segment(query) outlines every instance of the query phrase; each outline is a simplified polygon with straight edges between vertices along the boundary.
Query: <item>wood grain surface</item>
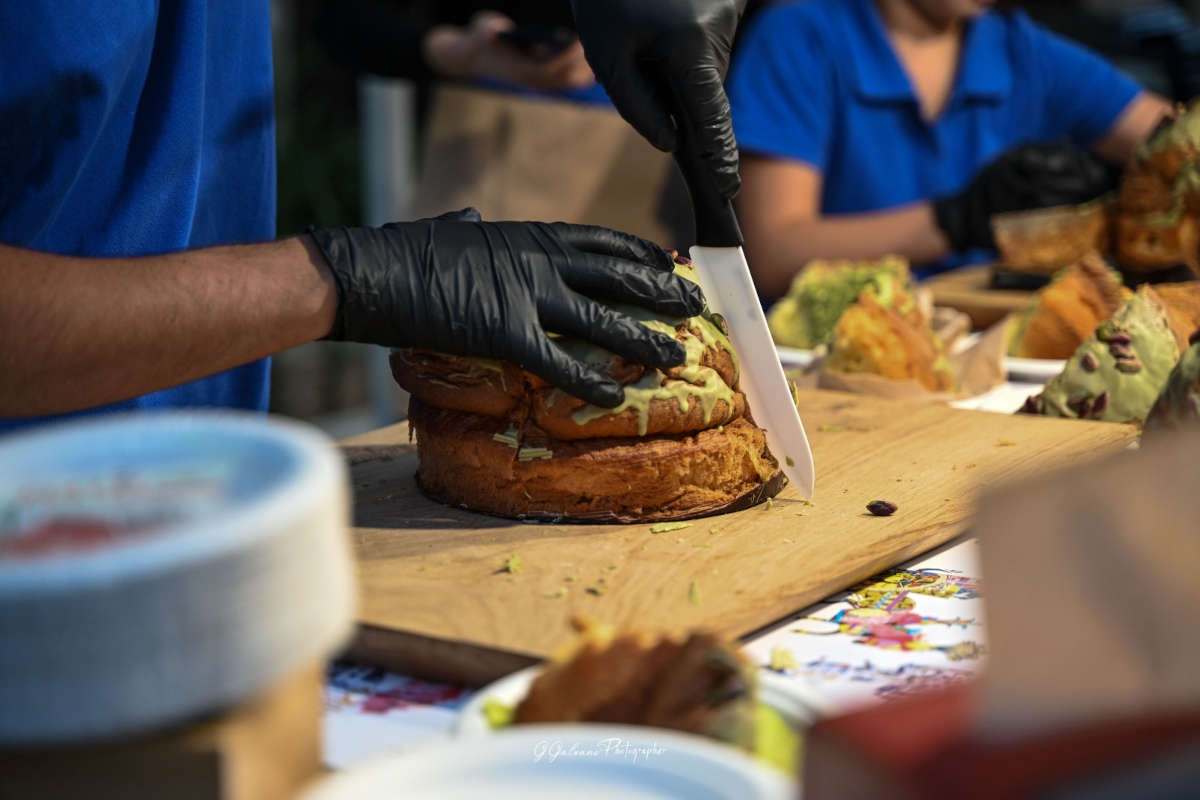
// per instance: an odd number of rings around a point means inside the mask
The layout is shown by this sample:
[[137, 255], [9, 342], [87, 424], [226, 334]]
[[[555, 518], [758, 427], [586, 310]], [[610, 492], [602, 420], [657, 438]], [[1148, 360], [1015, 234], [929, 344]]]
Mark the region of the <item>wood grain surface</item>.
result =
[[923, 281], [921, 286], [932, 291], [935, 305], [956, 309], [968, 315], [971, 319], [973, 328], [978, 329], [988, 328], [1011, 313], [1024, 310], [1037, 293], [1030, 291], [990, 288], [992, 265], [980, 265], [951, 270]]
[[[416, 453], [403, 423], [344, 441], [356, 495], [354, 539], [360, 572], [360, 632], [350, 657], [432, 678], [480, 684], [539, 660], [570, 639], [569, 618], [576, 613], [624, 626], [666, 631], [702, 626], [740, 637], [965, 532], [980, 488], [1122, 448], [1136, 437], [1131, 426], [957, 410], [943, 406], [822, 391], [803, 391], [799, 400], [816, 459], [817, 491], [810, 506], [789, 487], [769, 505], [695, 521], [680, 530], [653, 533], [650, 525], [576, 525], [526, 524], [447, 507], [425, 498], [415, 486]], [[864, 506], [877, 498], [899, 505], [892, 517], [870, 517]], [[515, 575], [502, 570], [507, 558], [516, 555], [521, 563]]]

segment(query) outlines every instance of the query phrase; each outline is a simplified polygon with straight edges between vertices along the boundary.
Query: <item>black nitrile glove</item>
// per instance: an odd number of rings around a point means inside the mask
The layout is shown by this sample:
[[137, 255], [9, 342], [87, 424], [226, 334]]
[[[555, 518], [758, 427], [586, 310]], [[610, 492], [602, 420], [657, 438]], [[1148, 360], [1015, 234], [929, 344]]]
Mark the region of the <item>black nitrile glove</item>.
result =
[[674, 152], [678, 147], [677, 125], [687, 123], [707, 164], [714, 187], [727, 199], [735, 195], [740, 185], [737, 148], [723, 82], [729, 66], [731, 45], [746, 0], [572, 0], [577, 29], [589, 64], [622, 116], [658, 149]]
[[1087, 202], [1114, 188], [1110, 174], [1104, 165], [1088, 153], [1067, 142], [1051, 144], [1028, 144], [1006, 152], [978, 173], [967, 188], [960, 194], [935, 200], [934, 209], [938, 225], [944, 231], [954, 251], [962, 251], [977, 247], [995, 248], [990, 221], [994, 214]]
[[397, 347], [420, 347], [458, 355], [488, 357], [510, 360], [569, 393], [602, 407], [614, 407], [623, 400], [623, 388], [609, 376], [597, 373], [571, 358], [546, 335], [551, 331], [588, 340], [626, 358], [656, 368], [681, 364], [686, 356], [682, 345], [597, 301], [608, 300], [634, 304], [671, 316], [692, 316], [703, 310], [704, 298], [697, 286], [672, 274], [672, 258], [655, 245], [637, 237], [603, 228], [560, 223], [482, 222], [473, 210], [432, 219], [389, 224], [379, 228], [314, 229], [309, 232], [330, 266], [338, 288], [339, 310], [328, 338]]

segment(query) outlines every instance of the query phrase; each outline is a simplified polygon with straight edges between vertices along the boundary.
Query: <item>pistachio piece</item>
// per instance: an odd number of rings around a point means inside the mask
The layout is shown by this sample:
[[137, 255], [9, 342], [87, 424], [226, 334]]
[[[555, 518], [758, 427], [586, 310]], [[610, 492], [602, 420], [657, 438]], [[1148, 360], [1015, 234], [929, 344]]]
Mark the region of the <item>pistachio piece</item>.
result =
[[1102, 342], [1108, 342], [1112, 336], [1118, 332], [1116, 325], [1110, 320], [1106, 320], [1099, 325], [1095, 332], [1096, 338]]
[[1112, 356], [1117, 359], [1132, 359], [1137, 357], [1129, 345], [1114, 342], [1110, 344], [1109, 351]]
[[1127, 374], [1135, 374], [1141, 372], [1143, 368], [1142, 362], [1135, 357], [1127, 359], [1118, 359], [1115, 366], [1118, 371]]
[[1111, 345], [1132, 345], [1132, 337], [1128, 332], [1119, 330], [1109, 336], [1109, 337], [1106, 341]]
[[1094, 372], [1098, 367], [1098, 361], [1092, 353], [1088, 352], [1083, 355], [1080, 362], [1081, 367], [1088, 372]]
[[895, 504], [885, 500], [874, 500], [867, 504], [866, 508], [869, 513], [875, 516], [889, 516], [897, 510], [898, 506]]

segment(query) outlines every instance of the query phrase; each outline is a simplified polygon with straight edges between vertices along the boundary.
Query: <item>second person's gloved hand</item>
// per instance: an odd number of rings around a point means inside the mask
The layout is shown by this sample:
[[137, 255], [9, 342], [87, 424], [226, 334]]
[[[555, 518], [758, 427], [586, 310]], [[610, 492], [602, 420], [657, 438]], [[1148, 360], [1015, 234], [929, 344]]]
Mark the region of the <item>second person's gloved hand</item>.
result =
[[991, 216], [1001, 213], [1088, 202], [1113, 188], [1112, 179], [1106, 167], [1090, 154], [1067, 142], [1050, 144], [1027, 144], [1004, 153], [979, 172], [963, 192], [933, 201], [936, 219], [954, 251], [995, 247], [991, 226]]
[[687, 317], [701, 312], [705, 301], [697, 286], [672, 274], [671, 257], [649, 241], [600, 227], [538, 222], [481, 222], [473, 210], [431, 219], [388, 224], [382, 227], [316, 229], [309, 232], [330, 266], [338, 290], [339, 308], [329, 339], [402, 347], [421, 347], [452, 354], [507, 359], [573, 395], [603, 407], [614, 407], [624, 399], [620, 384], [572, 359], [546, 335], [550, 331], [588, 340], [628, 359], [654, 367], [676, 366], [684, 361], [684, 348], [671, 337], [653, 331], [599, 301], [608, 300], [638, 305], [671, 316]]
[[729, 66], [732, 43], [746, 0], [572, 0], [576, 25], [589, 64], [622, 116], [657, 149], [674, 152], [679, 144], [675, 123], [686, 124], [708, 166], [708, 177], [717, 193], [726, 198], [733, 197], [740, 185], [737, 148], [723, 82]]

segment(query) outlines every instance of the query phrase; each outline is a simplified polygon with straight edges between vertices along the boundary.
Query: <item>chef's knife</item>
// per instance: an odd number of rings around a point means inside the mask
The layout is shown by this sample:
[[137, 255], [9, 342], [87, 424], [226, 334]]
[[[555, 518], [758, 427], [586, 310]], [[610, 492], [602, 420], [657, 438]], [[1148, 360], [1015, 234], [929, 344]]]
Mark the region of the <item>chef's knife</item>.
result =
[[723, 316], [728, 326], [732, 342], [741, 364], [740, 383], [756, 423], [765, 430], [768, 446], [778, 460], [785, 475], [805, 499], [811, 499], [814, 489], [814, 466], [809, 442], [780, 362], [741, 246], [743, 240], [731, 201], [721, 197], [707, 177], [708, 167], [702, 155], [695, 150], [693, 137], [680, 125], [680, 147], [675, 156], [686, 180], [692, 200], [697, 234], [697, 244], [689, 251], [710, 309]]

